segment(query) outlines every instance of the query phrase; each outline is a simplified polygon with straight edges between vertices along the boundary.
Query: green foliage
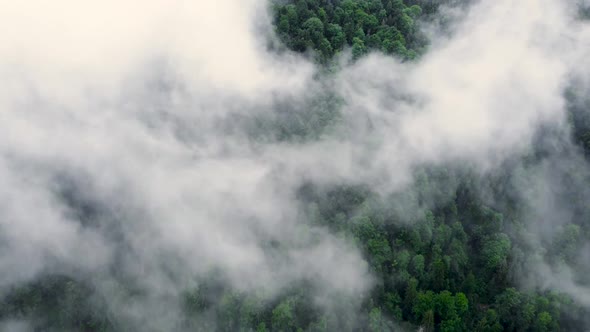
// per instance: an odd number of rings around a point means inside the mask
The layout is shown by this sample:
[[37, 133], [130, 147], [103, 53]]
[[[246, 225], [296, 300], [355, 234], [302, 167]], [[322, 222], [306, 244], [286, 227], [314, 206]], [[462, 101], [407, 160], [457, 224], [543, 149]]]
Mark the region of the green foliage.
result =
[[381, 310], [378, 308], [374, 308], [370, 311], [369, 316], [369, 331], [378, 332], [383, 331], [384, 329], [384, 325], [381, 313]]
[[353, 59], [358, 59], [367, 53], [371, 49], [398, 56], [404, 59], [412, 59], [422, 52], [425, 46], [425, 40], [418, 32], [416, 21], [422, 16], [422, 8], [416, 4], [408, 6], [402, 1], [382, 0], [347, 0], [340, 2], [334, 2], [326, 0], [291, 0], [286, 3], [276, 3], [275, 8], [275, 21], [277, 32], [287, 47], [298, 52], [313, 50], [316, 54], [316, 59], [321, 63], [327, 63], [347, 46], [351, 48]]
[[[423, 172], [413, 195], [423, 200], [434, 194], [442, 203], [420, 213], [406, 223], [400, 221], [388, 198], [378, 199], [359, 187], [342, 187], [316, 195], [307, 195], [317, 220], [323, 220], [324, 226], [352, 235], [370, 263], [379, 285], [371, 297], [367, 320], [375, 322], [378, 316], [411, 323], [425, 331], [517, 331], [558, 330], [560, 326], [580, 326], [579, 314], [569, 314], [578, 311], [567, 296], [548, 295], [534, 290], [523, 292], [517, 290], [515, 281], [511, 279], [510, 268], [515, 250], [526, 250], [522, 245], [524, 240], [508, 235], [507, 227], [518, 226], [511, 210], [501, 212], [483, 204], [474, 193], [472, 181], [466, 180], [464, 185], [456, 185], [456, 191], [436, 192], [432, 187], [438, 176], [450, 176], [438, 170]], [[548, 252], [546, 257], [570, 257], [581, 249], [579, 244], [584, 233], [580, 224], [570, 224], [559, 229], [551, 244], [554, 252]]]
[[547, 312], [542, 312], [537, 315], [537, 317], [536, 322], [534, 326], [535, 331], [544, 332], [551, 331], [552, 329], [552, 323], [553, 319], [551, 315]]
[[484, 317], [477, 323], [476, 328], [477, 331], [488, 332], [499, 332], [503, 331], [503, 328], [499, 321], [498, 315], [494, 309], [488, 309], [485, 313]]
[[293, 309], [291, 303], [288, 301], [282, 301], [272, 312], [272, 327], [273, 331], [291, 331], [295, 325], [294, 318]]
[[485, 266], [488, 270], [493, 271], [500, 267], [501, 265], [505, 265], [507, 262], [507, 258], [511, 248], [511, 242], [507, 235], [502, 233], [500, 233], [492, 236], [484, 242], [482, 250], [482, 257]]
[[85, 284], [64, 276], [50, 276], [19, 288], [14, 289], [5, 296], [0, 303], [0, 321], [9, 318], [23, 318], [31, 321], [34, 330], [55, 331], [73, 330], [94, 331], [110, 331], [116, 328], [108, 318], [105, 303], [94, 298], [93, 290]]
[[[485, 205], [466, 186], [458, 185], [456, 191], [436, 192], [432, 187], [435, 178], [445, 174], [436, 170], [423, 172], [412, 196], [425, 200], [432, 194], [442, 202], [430, 210], [421, 211], [405, 221], [390, 206], [395, 197], [382, 197], [375, 195], [365, 186], [336, 186], [327, 188], [311, 184], [304, 185], [297, 194], [311, 226], [328, 228], [344, 237], [354, 240], [368, 262], [376, 285], [364, 299], [336, 298], [329, 312], [314, 303], [314, 287], [305, 283], [298, 284], [281, 294], [269, 296], [239, 292], [228, 287], [220, 273], [213, 273], [195, 289], [187, 292], [181, 301], [187, 318], [182, 324], [187, 330], [252, 331], [397, 331], [399, 326], [390, 323], [404, 324], [408, 330], [439, 331], [541, 331], [576, 330], [587, 311], [562, 294], [518, 290], [509, 275], [515, 250], [526, 251], [520, 239], [508, 236], [507, 227], [515, 227], [512, 216]], [[107, 313], [87, 302], [91, 293], [88, 288], [72, 280], [63, 279], [59, 281], [47, 281], [14, 290], [0, 306], [0, 318], [15, 317], [20, 318], [45, 317], [35, 322], [40, 329], [55, 331], [61, 330], [112, 331], [125, 330], [107, 319]], [[548, 258], [558, 261], [574, 259], [589, 234], [584, 224], [570, 223], [559, 228], [549, 244]]]
[[357, 59], [363, 56], [367, 51], [367, 49], [365, 45], [362, 37], [354, 37], [353, 40], [352, 53], [353, 59]]

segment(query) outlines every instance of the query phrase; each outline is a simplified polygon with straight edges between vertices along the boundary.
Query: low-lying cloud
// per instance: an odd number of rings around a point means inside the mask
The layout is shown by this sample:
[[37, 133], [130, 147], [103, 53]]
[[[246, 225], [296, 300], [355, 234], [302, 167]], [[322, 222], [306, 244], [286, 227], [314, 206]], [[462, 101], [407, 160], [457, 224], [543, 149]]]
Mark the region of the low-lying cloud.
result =
[[[493, 170], [509, 158], [528, 153], [541, 125], [565, 127], [567, 118], [563, 90], [574, 75], [588, 72], [589, 28], [573, 19], [574, 4], [554, 0], [482, 1], [472, 6], [450, 36], [432, 44], [430, 52], [418, 61], [407, 63], [375, 53], [355, 63], [343, 62], [339, 72], [318, 82], [317, 69], [309, 60], [289, 52], [278, 54], [266, 48], [267, 37], [274, 39], [265, 1], [102, 1], [94, 3], [75, 1], [0, 1], [0, 262], [0, 289], [18, 285], [48, 273], [87, 277], [109, 299], [129, 326], [170, 330], [175, 325], [179, 295], [213, 270], [221, 269], [233, 287], [246, 291], [262, 289], [275, 293], [300, 280], [311, 280], [322, 290], [317, 301], [324, 304], [336, 292], [359, 297], [372, 286], [372, 277], [357, 247], [326, 229], [306, 225], [295, 195], [302, 182], [370, 184], [385, 194], [403, 190], [412, 180], [412, 169], [425, 164], [467, 163], [484, 172]], [[319, 90], [338, 94], [343, 100], [341, 115], [331, 129], [316, 139], [298, 142], [253, 140], [242, 121], [273, 116], [283, 100], [301, 104], [293, 112], [306, 107], [304, 101]], [[148, 294], [133, 304], [117, 298], [116, 282], [131, 280]], [[571, 283], [563, 283], [562, 291], [577, 293]]]

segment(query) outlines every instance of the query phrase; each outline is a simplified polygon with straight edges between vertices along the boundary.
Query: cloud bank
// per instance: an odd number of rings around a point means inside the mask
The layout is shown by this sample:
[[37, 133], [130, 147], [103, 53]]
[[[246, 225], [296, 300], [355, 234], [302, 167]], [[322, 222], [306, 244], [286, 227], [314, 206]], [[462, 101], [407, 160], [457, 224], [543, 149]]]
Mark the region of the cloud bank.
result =
[[[296, 199], [297, 189], [305, 182], [370, 184], [385, 194], [400, 191], [412, 182], [412, 169], [424, 164], [467, 163], [486, 173], [510, 158], [527, 153], [541, 126], [566, 126], [564, 89], [573, 76], [588, 72], [590, 29], [573, 18], [574, 6], [557, 0], [481, 1], [470, 8], [451, 36], [435, 42], [421, 60], [407, 64], [375, 53], [353, 64], [344, 62], [340, 71], [320, 82], [314, 77], [318, 70], [307, 59], [288, 53], [276, 54], [266, 47], [267, 38], [274, 38], [265, 0], [176, 1], [102, 1], [94, 3], [75, 1], [1, 1], [0, 6], [0, 265], [0, 290], [55, 272], [88, 279], [109, 299], [120, 320], [134, 328], [172, 330], [180, 312], [177, 297], [214, 269], [222, 271], [233, 287], [246, 291], [263, 290], [277, 292], [300, 280], [312, 280], [322, 291], [317, 296], [321, 304], [338, 292], [358, 297], [371, 288], [372, 280], [366, 263], [354, 245], [327, 230], [306, 225]], [[320, 90], [338, 94], [343, 100], [339, 121], [319, 138], [296, 143], [277, 140], [256, 141], [242, 124], [250, 119], [274, 117], [283, 103], [293, 103], [295, 113], [307, 107], [304, 102]], [[116, 284], [129, 279], [146, 294], [132, 304], [117, 295]]]

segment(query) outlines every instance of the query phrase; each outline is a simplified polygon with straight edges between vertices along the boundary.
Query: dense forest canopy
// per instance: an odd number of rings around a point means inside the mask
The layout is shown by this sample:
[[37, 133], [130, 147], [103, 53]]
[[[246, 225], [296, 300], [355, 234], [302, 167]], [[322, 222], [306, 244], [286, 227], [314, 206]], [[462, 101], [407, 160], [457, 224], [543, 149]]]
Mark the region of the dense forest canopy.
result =
[[277, 5], [275, 17], [277, 31], [287, 47], [302, 52], [311, 49], [317, 52], [320, 60], [326, 62], [336, 54], [342, 51], [345, 46], [352, 47], [353, 58], [359, 58], [370, 49], [380, 50], [387, 54], [395, 54], [401, 57], [411, 59], [415, 58], [422, 49], [424, 41], [420, 39], [416, 21], [422, 14], [422, 9], [419, 5], [408, 6], [402, 1], [351, 1], [342, 2], [320, 1], [297, 1], [283, 5]]
[[[0, 280], [0, 330], [15, 331], [582, 331], [590, 329], [590, 107], [587, 64], [581, 60], [590, 40], [583, 3], [566, 7], [554, 0], [492, 1], [368, 0], [286, 0], [247, 4], [224, 0], [203, 9], [223, 10], [218, 22], [198, 14], [203, 8], [179, 8], [175, 22], [161, 19], [177, 29], [168, 44], [170, 61], [147, 55], [150, 72], [134, 75], [114, 75], [83, 50], [52, 53], [31, 36], [33, 54], [42, 48], [53, 62], [46, 63], [31, 55], [19, 63], [0, 47], [0, 80], [12, 89], [0, 97], [0, 106], [19, 115], [7, 115], [0, 138], [2, 199], [0, 211]], [[270, 33], [262, 34], [273, 47], [264, 54], [241, 23], [252, 11], [252, 18], [268, 18]], [[124, 25], [98, 38], [114, 37], [115, 32], [133, 30], [132, 37], [144, 38], [140, 25]], [[194, 38], [183, 39], [186, 27], [204, 30]], [[302, 87], [287, 79], [309, 71]], [[515, 12], [513, 31], [502, 21], [511, 10]], [[564, 45], [563, 54], [550, 53], [546, 46]], [[131, 64], [108, 63], [115, 73]], [[131, 51], [116, 43], [112, 55]], [[227, 70], [216, 66], [216, 62], [236, 63]], [[46, 38], [65, 47], [69, 39]], [[194, 70], [186, 78], [176, 72], [189, 68]], [[235, 40], [214, 38], [240, 33]], [[5, 69], [17, 63], [22, 72]], [[154, 6], [154, 18], [165, 7]], [[568, 72], [573, 59], [581, 62]], [[206, 66], [186, 67], [192, 61]], [[497, 118], [507, 123], [495, 128]], [[517, 20], [532, 17], [527, 25]]]

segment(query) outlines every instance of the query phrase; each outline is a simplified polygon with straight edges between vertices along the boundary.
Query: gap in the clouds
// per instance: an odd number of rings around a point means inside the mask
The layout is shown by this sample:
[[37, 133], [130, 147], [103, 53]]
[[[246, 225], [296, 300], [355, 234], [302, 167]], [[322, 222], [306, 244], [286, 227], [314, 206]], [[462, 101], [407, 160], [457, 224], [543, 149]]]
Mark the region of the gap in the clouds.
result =
[[412, 5], [399, 1], [345, 1], [341, 2], [321, 1], [288, 1], [283, 3], [279, 2], [273, 6], [275, 24], [280, 38], [288, 48], [298, 52], [313, 51], [318, 62], [326, 64], [346, 47], [351, 49], [353, 59], [357, 59], [373, 49], [398, 56], [405, 59], [413, 59], [423, 52], [426, 42], [415, 21], [422, 15], [422, 8], [418, 5]]

